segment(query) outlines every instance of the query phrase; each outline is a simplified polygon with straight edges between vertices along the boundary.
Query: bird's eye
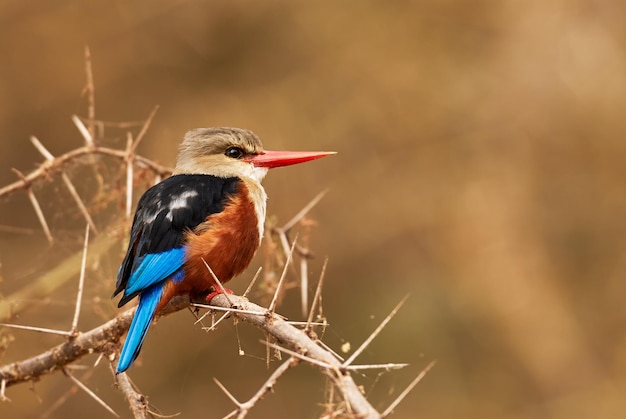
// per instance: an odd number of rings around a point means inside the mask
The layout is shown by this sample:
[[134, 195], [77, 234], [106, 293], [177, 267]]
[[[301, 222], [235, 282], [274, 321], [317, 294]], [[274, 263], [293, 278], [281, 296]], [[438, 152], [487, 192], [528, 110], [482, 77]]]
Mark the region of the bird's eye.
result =
[[228, 157], [236, 159], [240, 159], [244, 156], [244, 152], [241, 148], [237, 147], [231, 147], [227, 148], [224, 154]]

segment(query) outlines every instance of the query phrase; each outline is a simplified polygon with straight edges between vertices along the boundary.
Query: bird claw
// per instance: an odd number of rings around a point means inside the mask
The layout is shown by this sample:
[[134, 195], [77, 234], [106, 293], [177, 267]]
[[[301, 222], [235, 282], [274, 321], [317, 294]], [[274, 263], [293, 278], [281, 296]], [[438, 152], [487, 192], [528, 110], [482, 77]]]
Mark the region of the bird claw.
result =
[[207, 295], [206, 300], [208, 302], [209, 302], [215, 297], [220, 294], [228, 294], [232, 295], [234, 294], [232, 290], [224, 288], [224, 290], [221, 289], [214, 291]]

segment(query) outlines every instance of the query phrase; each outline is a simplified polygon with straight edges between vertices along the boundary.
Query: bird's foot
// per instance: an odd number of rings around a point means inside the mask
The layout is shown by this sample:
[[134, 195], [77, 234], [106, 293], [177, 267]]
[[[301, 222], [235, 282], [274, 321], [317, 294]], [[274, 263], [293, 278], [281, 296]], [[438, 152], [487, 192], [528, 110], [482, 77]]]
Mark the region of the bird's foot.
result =
[[233, 295], [234, 294], [232, 290], [225, 288], [224, 287], [223, 291], [220, 289], [214, 291], [208, 294], [206, 298], [206, 301], [209, 302], [215, 297], [220, 294], [226, 293], [224, 294], [229, 294]]

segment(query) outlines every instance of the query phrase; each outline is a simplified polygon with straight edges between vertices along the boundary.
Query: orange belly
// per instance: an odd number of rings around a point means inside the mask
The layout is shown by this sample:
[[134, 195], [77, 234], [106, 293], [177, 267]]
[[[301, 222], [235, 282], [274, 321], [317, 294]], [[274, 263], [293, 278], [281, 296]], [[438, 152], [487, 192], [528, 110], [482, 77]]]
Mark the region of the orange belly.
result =
[[[258, 222], [253, 203], [247, 197], [247, 193], [238, 193], [224, 208], [222, 212], [212, 215], [194, 231], [187, 234], [187, 261], [184, 266], [186, 287], [190, 287], [190, 292], [201, 292], [217, 285], [212, 275], [207, 268], [204, 262], [209, 265], [221, 283], [225, 283], [247, 268], [260, 244]], [[246, 188], [242, 183], [240, 188]]]
[[178, 284], [168, 280], [162, 298], [156, 310], [161, 310], [174, 295], [190, 294], [192, 297], [206, 294], [210, 288], [219, 289], [212, 275], [205, 265], [205, 261], [222, 284], [227, 282], [247, 268], [260, 244], [260, 238], [259, 225], [253, 202], [248, 198], [246, 186], [242, 183], [237, 194], [224, 207], [222, 212], [210, 215], [202, 224], [186, 234], [186, 261], [184, 265], [185, 278]]

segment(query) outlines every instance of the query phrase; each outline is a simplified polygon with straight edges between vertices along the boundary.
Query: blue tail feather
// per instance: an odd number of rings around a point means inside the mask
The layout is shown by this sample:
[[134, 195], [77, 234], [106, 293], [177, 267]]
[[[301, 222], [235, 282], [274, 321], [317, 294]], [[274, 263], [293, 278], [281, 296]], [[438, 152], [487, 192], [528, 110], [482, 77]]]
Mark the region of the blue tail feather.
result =
[[157, 305], [161, 298], [165, 283], [161, 282], [150, 287], [141, 293], [139, 298], [140, 300], [132, 321], [123, 347], [120, 356], [117, 368], [117, 373], [123, 372], [130, 367], [138, 355], [150, 325], [153, 319]]

